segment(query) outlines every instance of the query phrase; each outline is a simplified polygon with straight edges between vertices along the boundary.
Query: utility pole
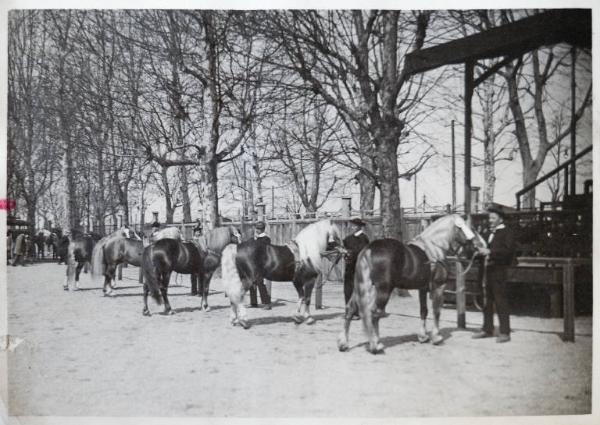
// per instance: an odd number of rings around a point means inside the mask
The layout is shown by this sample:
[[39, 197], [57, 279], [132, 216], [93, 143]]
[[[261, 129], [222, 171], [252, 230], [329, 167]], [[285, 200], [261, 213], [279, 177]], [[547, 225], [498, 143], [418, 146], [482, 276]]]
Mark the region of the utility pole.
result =
[[274, 209], [274, 198], [275, 200], [274, 192], [274, 188], [272, 185], [271, 190], [271, 218], [275, 218]]
[[[576, 121], [575, 117], [576, 109], [576, 84], [575, 73], [576, 51], [575, 47], [571, 47], [571, 57], [572, 61], [571, 68], [571, 123], [571, 158], [576, 157]], [[570, 165], [570, 194], [573, 195], [576, 193], [576, 170], [575, 163]]]
[[417, 200], [417, 173], [415, 173], [414, 176], [414, 209], [415, 215], [417, 212], [417, 207], [418, 209]]
[[451, 122], [451, 132], [452, 154], [452, 160], [451, 158], [452, 164], [452, 212], [456, 212], [456, 179], [455, 156], [455, 128], [454, 126], [455, 122], [453, 119]]
[[247, 162], [248, 161], [244, 160], [243, 165], [242, 182], [243, 182], [242, 213], [242, 221], [244, 221], [245, 217], [247, 217], [248, 212], [247, 201], [247, 176], [246, 172], [247, 166]]

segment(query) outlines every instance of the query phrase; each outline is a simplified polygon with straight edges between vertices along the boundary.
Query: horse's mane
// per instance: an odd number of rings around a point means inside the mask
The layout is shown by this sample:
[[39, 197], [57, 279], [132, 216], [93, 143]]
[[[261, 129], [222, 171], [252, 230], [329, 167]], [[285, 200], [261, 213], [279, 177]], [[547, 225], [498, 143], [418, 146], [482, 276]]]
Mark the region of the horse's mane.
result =
[[340, 233], [338, 228], [332, 223], [330, 219], [326, 219], [311, 224], [300, 231], [294, 239], [298, 246], [300, 258], [302, 262], [310, 263], [315, 270], [319, 272], [321, 269], [321, 252], [325, 250], [328, 243], [329, 237], [334, 235], [339, 238]]
[[476, 232], [472, 230], [460, 215], [456, 214], [449, 214], [436, 220], [420, 234], [408, 243], [416, 245], [425, 251], [431, 261], [438, 261], [445, 258], [446, 254], [450, 248], [451, 243], [455, 238], [456, 227], [460, 228], [468, 239], [476, 238], [478, 242], [482, 242], [485, 247], [485, 242]]

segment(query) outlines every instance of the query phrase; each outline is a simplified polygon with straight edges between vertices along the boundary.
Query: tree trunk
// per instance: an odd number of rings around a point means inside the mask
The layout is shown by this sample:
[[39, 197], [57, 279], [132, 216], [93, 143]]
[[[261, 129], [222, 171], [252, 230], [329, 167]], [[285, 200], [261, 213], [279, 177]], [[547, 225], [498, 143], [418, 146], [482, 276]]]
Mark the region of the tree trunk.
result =
[[200, 190], [201, 204], [203, 205], [204, 215], [204, 227], [207, 229], [212, 229], [220, 225], [219, 219], [218, 202], [217, 181], [218, 183], [217, 172], [217, 162], [213, 152], [210, 159], [209, 158], [204, 162], [200, 168], [201, 178]]
[[175, 208], [172, 203], [170, 189], [168, 179], [168, 168], [164, 167], [161, 167], [161, 178], [163, 186], [165, 197], [166, 219], [166, 224], [173, 224], [173, 219]]
[[484, 147], [484, 181], [483, 204], [487, 205], [493, 202], [494, 198], [495, 184], [496, 179], [495, 174], [495, 139], [493, 109], [493, 99], [494, 91], [491, 83], [485, 83], [485, 98], [483, 111]]
[[377, 156], [377, 164], [380, 177], [380, 207], [382, 219], [382, 237], [390, 237], [402, 240], [401, 221], [401, 206], [399, 193], [398, 178], [397, 157], [398, 139], [393, 136], [384, 136], [385, 138], [379, 146]]

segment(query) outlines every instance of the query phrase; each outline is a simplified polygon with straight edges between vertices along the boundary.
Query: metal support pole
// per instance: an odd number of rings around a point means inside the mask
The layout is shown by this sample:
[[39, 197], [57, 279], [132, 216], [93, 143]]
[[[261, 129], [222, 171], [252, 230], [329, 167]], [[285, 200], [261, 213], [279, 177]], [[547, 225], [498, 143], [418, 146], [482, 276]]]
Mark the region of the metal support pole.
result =
[[455, 132], [454, 125], [455, 121], [453, 119], [451, 122], [451, 130], [452, 152], [452, 212], [456, 212], [456, 178], [455, 155]]
[[[571, 51], [572, 64], [571, 65], [571, 121], [570, 125], [571, 131], [571, 158], [574, 158], [576, 154], [576, 121], [575, 117], [576, 111], [576, 79], [575, 81], [576, 73], [575, 69], [576, 51], [572, 46]], [[576, 168], [574, 162], [570, 168], [570, 195], [576, 195]]]

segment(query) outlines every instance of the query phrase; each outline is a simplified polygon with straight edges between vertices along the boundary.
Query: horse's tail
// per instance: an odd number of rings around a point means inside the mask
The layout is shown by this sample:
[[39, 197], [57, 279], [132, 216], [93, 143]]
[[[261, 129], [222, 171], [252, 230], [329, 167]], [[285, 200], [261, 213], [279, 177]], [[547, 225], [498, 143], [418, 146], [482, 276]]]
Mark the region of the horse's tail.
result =
[[355, 272], [353, 298], [358, 307], [365, 331], [369, 336], [373, 333], [372, 310], [375, 302], [376, 294], [376, 289], [372, 282], [371, 273], [372, 260], [371, 257], [371, 249], [367, 247], [361, 251], [358, 257]]
[[105, 271], [104, 256], [104, 242], [101, 241], [95, 245], [92, 251], [91, 260], [91, 270], [92, 278], [96, 279], [103, 276]]
[[242, 282], [237, 268], [236, 261], [238, 246], [235, 244], [229, 244], [223, 249], [221, 256], [221, 260], [222, 282], [225, 292], [232, 302], [238, 303], [242, 301], [244, 291]]
[[148, 288], [150, 296], [160, 305], [162, 304], [162, 297], [160, 291], [160, 285], [158, 277], [159, 271], [157, 266], [153, 260], [153, 250], [151, 245], [144, 250], [143, 255], [142, 262], [142, 266], [144, 278], [144, 283]]

